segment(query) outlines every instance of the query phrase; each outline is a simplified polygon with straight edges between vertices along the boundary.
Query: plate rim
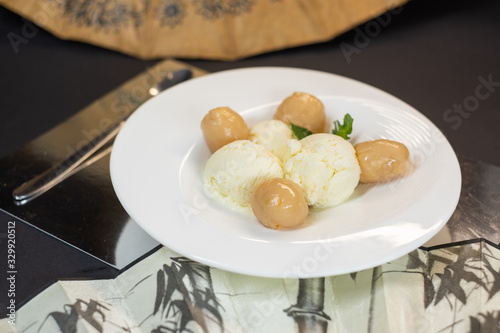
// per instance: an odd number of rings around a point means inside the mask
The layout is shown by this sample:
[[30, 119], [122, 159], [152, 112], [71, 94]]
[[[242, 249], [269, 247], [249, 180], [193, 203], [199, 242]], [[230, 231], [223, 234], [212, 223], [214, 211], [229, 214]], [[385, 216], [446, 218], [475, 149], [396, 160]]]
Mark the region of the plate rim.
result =
[[[260, 67], [253, 67], [232, 69], [209, 74], [187, 81], [173, 87], [153, 98], [156, 100], [169, 91], [174, 91], [180, 87], [192, 84], [196, 79], [198, 83], [206, 80], [210, 81], [228, 75], [232, 75], [240, 73], [261, 71], [268, 72], [283, 71], [291, 73], [304, 74], [313, 73], [341, 80], [347, 80], [356, 85], [361, 85], [377, 94], [381, 94], [386, 98], [396, 103], [396, 107], [403, 106], [415, 113], [440, 133], [439, 129], [423, 114], [405, 102], [394, 96], [380, 89], [356, 80], [336, 74], [321, 71], [299, 68], [268, 66], [262, 66]], [[201, 256], [189, 254], [177, 247], [170, 244], [165, 244], [164, 240], [156, 235], [153, 230], [150, 230], [149, 226], [143, 222], [127, 204], [123, 192], [119, 188], [116, 169], [117, 165], [115, 149], [111, 152], [110, 166], [111, 180], [116, 194], [125, 209], [136, 223], [161, 244], [182, 255], [210, 266], [237, 273], [262, 277], [279, 278], [285, 277], [282, 273], [278, 274], [271, 272], [258, 272], [240, 267], [228, 266], [222, 262]], [[454, 161], [450, 161], [457, 166], [458, 175], [456, 187], [458, 188], [453, 199], [455, 208], [449, 212], [435, 232], [427, 235], [428, 237], [417, 246], [410, 246], [414, 249], [422, 245], [436, 234], [448, 221], [457, 205], [460, 194], [461, 184], [461, 172], [457, 157], [450, 143], [444, 138], [446, 147], [451, 150]], [[303, 274], [299, 274], [292, 277], [304, 278], [319, 277], [342, 274], [357, 271], [382, 264], [399, 257], [399, 254], [387, 260], [388, 256], [374, 262], [368, 266], [362, 265], [356, 268], [341, 272], [336, 272], [332, 270], [333, 274], [321, 271]], [[125, 125], [124, 129], [134, 122], [135, 116], [149, 106], [150, 100], [137, 109], [135, 114], [131, 116]], [[114, 142], [119, 146], [123, 136], [121, 131]], [[383, 103], [387, 103], [384, 99]], [[406, 253], [410, 252], [405, 250]]]

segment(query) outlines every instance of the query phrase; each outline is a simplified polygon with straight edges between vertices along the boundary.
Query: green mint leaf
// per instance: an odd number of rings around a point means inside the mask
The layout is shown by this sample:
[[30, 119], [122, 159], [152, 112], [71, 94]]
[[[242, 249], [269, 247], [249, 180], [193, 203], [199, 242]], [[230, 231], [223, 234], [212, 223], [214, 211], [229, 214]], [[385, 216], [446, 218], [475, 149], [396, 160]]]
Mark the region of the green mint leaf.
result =
[[293, 134], [297, 140], [301, 140], [303, 138], [308, 136], [312, 134], [312, 132], [305, 128], [299, 126], [292, 123], [290, 123]]
[[332, 129], [332, 134], [338, 135], [346, 140], [350, 139], [349, 138], [349, 134], [353, 133], [352, 132], [353, 118], [347, 113], [344, 117], [342, 126], [338, 120], [334, 122], [334, 129]]

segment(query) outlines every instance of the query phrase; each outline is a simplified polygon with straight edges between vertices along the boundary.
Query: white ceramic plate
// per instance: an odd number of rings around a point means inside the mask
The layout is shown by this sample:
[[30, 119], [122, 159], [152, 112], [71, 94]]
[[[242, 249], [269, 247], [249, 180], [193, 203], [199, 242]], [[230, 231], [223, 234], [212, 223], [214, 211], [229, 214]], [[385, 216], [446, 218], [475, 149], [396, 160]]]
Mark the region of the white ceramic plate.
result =
[[[268, 277], [315, 277], [349, 273], [382, 264], [406, 254], [423, 244], [439, 231], [448, 220], [457, 205], [461, 186], [461, 174], [456, 155], [442, 133], [423, 115], [405, 103], [382, 91], [362, 83], [332, 74], [300, 69], [266, 67], [225, 71], [194, 79], [171, 88], [144, 104], [127, 122], [115, 141], [111, 158], [111, 177], [117, 196], [130, 216], [148, 233], [162, 244], [184, 256], [217, 268], [244, 274]], [[315, 95], [324, 102], [329, 124], [349, 113], [355, 119], [351, 143], [382, 138], [395, 140], [406, 144], [411, 153], [411, 170], [407, 176], [384, 184], [360, 185], [350, 199], [341, 205], [324, 210], [311, 212], [304, 227], [296, 230], [278, 231], [264, 228], [254, 216], [230, 211], [205, 196], [201, 176], [204, 165], [210, 154], [200, 131], [201, 118], [213, 107], [228, 106], [241, 113], [250, 126], [261, 120], [271, 119], [278, 104], [296, 90]]]

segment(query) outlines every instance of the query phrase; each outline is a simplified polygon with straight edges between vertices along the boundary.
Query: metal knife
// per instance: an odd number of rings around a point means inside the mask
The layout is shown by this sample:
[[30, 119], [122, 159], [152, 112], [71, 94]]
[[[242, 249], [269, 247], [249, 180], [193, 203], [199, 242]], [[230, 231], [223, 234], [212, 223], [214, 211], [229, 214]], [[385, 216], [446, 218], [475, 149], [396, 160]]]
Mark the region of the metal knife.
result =
[[[12, 193], [16, 205], [22, 205], [41, 195], [55, 186], [85, 165], [88, 165], [90, 160], [96, 158], [95, 153], [112, 140], [118, 133], [132, 112], [92, 140], [63, 161], [60, 162], [16, 188]], [[193, 74], [191, 70], [187, 69], [182, 69], [168, 73], [165, 78], [149, 90], [149, 98], [174, 85], [192, 78]]]

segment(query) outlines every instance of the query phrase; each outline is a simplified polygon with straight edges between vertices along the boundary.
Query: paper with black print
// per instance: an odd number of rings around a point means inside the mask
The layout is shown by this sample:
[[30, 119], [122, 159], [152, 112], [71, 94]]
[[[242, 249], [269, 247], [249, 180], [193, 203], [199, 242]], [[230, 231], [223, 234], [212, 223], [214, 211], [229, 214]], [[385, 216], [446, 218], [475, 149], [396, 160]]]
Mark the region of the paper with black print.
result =
[[115, 279], [84, 281], [58, 281], [16, 311], [15, 326], [6, 318], [0, 321], [0, 332], [146, 332], [150, 333], [169, 332], [396, 332], [490, 332], [498, 330], [500, 315], [500, 248], [482, 241], [428, 251], [420, 249], [384, 265], [354, 273], [323, 278], [303, 279], [275, 279], [251, 277], [215, 269], [180, 256], [163, 247], [124, 272]]
[[[298, 0], [292, 1], [274, 0], [70, 0], [0, 0], [0, 4], [24, 17], [26, 31], [38, 31], [37, 25], [64, 40], [76, 40], [118, 51], [144, 59], [153, 59], [166, 57], [215, 59], [224, 60], [241, 58], [286, 48], [325, 41], [380, 15], [373, 24], [381, 28], [402, 10], [399, 6], [405, 4], [407, 0], [342, 0], [320, 1]], [[26, 38], [13, 32], [7, 36], [14, 46]]]

